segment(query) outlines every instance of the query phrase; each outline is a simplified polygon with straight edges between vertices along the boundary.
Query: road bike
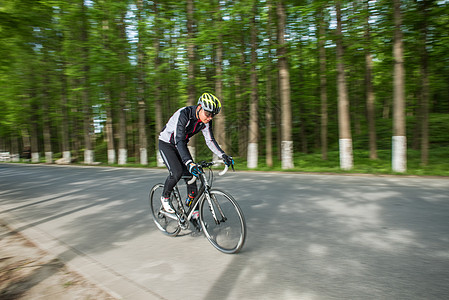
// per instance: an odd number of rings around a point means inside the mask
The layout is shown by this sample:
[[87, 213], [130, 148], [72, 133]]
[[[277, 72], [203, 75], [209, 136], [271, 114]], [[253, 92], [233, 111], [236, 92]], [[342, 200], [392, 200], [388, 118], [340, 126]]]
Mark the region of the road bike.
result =
[[[232, 196], [225, 192], [217, 189], [212, 189], [212, 183], [214, 178], [212, 166], [218, 162], [207, 162], [203, 161], [198, 164], [200, 171], [198, 178], [201, 180], [197, 195], [189, 207], [186, 206], [180, 193], [177, 184], [174, 188], [170, 200], [176, 213], [168, 213], [162, 208], [161, 197], [164, 185], [161, 183], [154, 185], [150, 192], [149, 197], [150, 207], [154, 221], [159, 230], [169, 236], [177, 236], [181, 230], [188, 230], [192, 225], [195, 231], [203, 232], [205, 236], [214, 247], [220, 251], [227, 254], [231, 254], [239, 252], [243, 247], [246, 237], [246, 225], [243, 213], [237, 202]], [[195, 210], [199, 210], [199, 218], [194, 220], [193, 215]], [[228, 169], [227, 165], [218, 175], [224, 175]], [[194, 175], [189, 184], [193, 183], [197, 179]], [[208, 170], [207, 175], [205, 171], [206, 167]]]

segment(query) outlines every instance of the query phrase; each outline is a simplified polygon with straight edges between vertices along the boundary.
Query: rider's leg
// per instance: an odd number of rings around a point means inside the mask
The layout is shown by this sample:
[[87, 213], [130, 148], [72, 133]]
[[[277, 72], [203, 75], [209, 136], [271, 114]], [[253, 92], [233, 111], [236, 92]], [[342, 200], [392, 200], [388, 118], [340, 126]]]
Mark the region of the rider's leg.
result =
[[185, 168], [184, 164], [183, 164], [175, 147], [171, 144], [159, 141], [159, 149], [164, 162], [167, 167], [169, 171], [169, 175], [166, 180], [164, 186], [162, 197], [164, 199], [161, 199], [165, 210], [171, 213], [175, 211], [170, 207], [170, 200], [169, 202], [170, 195], [174, 187], [180, 179], [182, 175]]
[[[187, 186], [187, 195], [186, 204], [189, 208], [190, 207], [195, 197], [197, 196], [198, 190], [196, 181], [192, 184], [188, 184], [188, 182], [191, 178], [191, 175], [190, 178], [185, 178], [185, 179]], [[201, 228], [198, 221], [199, 215], [198, 205], [195, 210], [193, 212], [191, 221], [197, 230], [200, 232]]]
[[189, 173], [186, 167], [184, 169], [182, 178], [185, 180], [187, 188], [187, 194], [186, 205], [189, 206], [190, 206], [190, 204], [196, 196], [198, 190], [196, 180], [193, 184], [189, 184], [188, 181], [192, 179], [192, 174]]
[[[196, 181], [192, 184], [188, 184], [188, 182], [191, 178], [191, 175], [190, 178], [186, 178], [185, 180], [187, 185], [187, 197], [186, 202], [187, 206], [191, 206], [190, 205], [196, 196], [197, 196], [198, 190]], [[198, 208], [196, 208], [192, 216], [194, 218], [192, 219], [197, 219], [199, 215]]]

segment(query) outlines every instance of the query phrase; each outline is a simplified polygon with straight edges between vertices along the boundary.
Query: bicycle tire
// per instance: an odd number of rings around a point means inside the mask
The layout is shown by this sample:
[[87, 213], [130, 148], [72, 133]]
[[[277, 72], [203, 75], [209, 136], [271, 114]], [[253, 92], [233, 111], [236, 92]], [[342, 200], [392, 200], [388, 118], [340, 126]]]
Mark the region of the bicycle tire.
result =
[[[238, 253], [243, 247], [246, 237], [246, 225], [243, 213], [238, 204], [232, 196], [220, 190], [214, 189], [210, 191], [213, 207], [217, 217], [221, 222], [217, 225], [214, 219], [205, 194], [203, 197], [200, 204], [200, 223], [204, 234], [211, 244], [218, 250], [224, 253], [229, 254]], [[224, 222], [217, 206], [217, 202], [227, 219]]]
[[152, 214], [153, 220], [159, 230], [165, 234], [169, 236], [176, 236], [181, 231], [181, 227], [179, 226], [178, 221], [169, 217], [165, 214], [161, 212], [162, 204], [160, 199], [163, 191], [164, 185], [162, 184], [156, 184], [151, 190], [149, 195], [149, 199], [150, 209]]

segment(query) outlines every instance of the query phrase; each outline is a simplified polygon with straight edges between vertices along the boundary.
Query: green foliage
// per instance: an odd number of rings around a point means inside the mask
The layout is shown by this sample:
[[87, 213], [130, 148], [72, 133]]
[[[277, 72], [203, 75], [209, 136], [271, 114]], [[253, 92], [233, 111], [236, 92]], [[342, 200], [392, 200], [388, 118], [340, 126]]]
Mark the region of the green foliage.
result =
[[[84, 11], [79, 1], [45, 0], [9, 0], [0, 9], [0, 139], [4, 145], [10, 145], [13, 138], [18, 137], [21, 149], [36, 123], [38, 131], [38, 151], [42, 153], [44, 117], [49, 117], [54, 152], [62, 152], [62, 124], [68, 124], [70, 146], [76, 151], [83, 148], [83, 130], [82, 121], [87, 109], [82, 102], [86, 88], [90, 106], [96, 106], [93, 118], [104, 123], [106, 111], [110, 111], [114, 133], [114, 145], [118, 144], [119, 111], [125, 111], [128, 137], [126, 142], [131, 162], [136, 155], [137, 139], [139, 68], [143, 68], [149, 147], [155, 148], [155, 99], [162, 100], [162, 118], [164, 123], [175, 110], [187, 103], [188, 77], [186, 3], [181, 1], [143, 1], [142, 22], [138, 24], [136, 1], [97, 0], [84, 2]], [[264, 164], [265, 131], [273, 130], [273, 153], [277, 153], [280, 110], [277, 81], [276, 0], [269, 11], [268, 1], [202, 1], [194, 0], [195, 92], [215, 91], [216, 79], [223, 82], [223, 112], [226, 117], [226, 129], [230, 153], [244, 155], [248, 124], [250, 85], [250, 21], [253, 3], [256, 3], [258, 96], [259, 102], [259, 148], [261, 169], [268, 169]], [[287, 13], [286, 37], [288, 44], [287, 58], [289, 63], [296, 170], [339, 172], [335, 31], [335, 9], [329, 1], [285, 1]], [[392, 126], [393, 73], [392, 40], [393, 25], [391, 1], [370, 1], [369, 12], [362, 2], [343, 2], [345, 62], [350, 104], [355, 163], [355, 172], [389, 172]], [[431, 152], [429, 166], [422, 169], [423, 173], [443, 170], [432, 162], [438, 157], [444, 166], [448, 159], [442, 155], [449, 143], [448, 129], [449, 119], [449, 7], [448, 1], [431, 1], [426, 17], [422, 10], [423, 1], [405, 1], [403, 15], [407, 108], [407, 137], [410, 147], [419, 137], [415, 129], [420, 106], [421, 84], [421, 64], [423, 36], [422, 23], [427, 20], [427, 49], [429, 56], [430, 113], [429, 126]], [[318, 11], [323, 9], [326, 26], [326, 74], [329, 123], [328, 130], [329, 160], [322, 161], [320, 153], [320, 84], [318, 58]], [[365, 109], [365, 52], [368, 48], [372, 54], [376, 115], [376, 130], [379, 161], [368, 160], [368, 131]], [[271, 75], [273, 124], [266, 124], [268, 74]], [[223, 44], [223, 72], [220, 78], [215, 75], [217, 43]], [[102, 162], [107, 162], [107, 145], [102, 140], [97, 142], [95, 157]], [[409, 169], [419, 165], [420, 154], [409, 149]], [[365, 39], [364, 26], [366, 14], [370, 15], [370, 42]], [[144, 65], [138, 66], [137, 42], [144, 50]], [[209, 157], [210, 151], [200, 143], [198, 157]], [[274, 169], [281, 169], [276, 156]], [[126, 97], [124, 107], [119, 102], [120, 97]], [[149, 164], [156, 164], [152, 156]], [[88, 35], [83, 36], [83, 25]]]

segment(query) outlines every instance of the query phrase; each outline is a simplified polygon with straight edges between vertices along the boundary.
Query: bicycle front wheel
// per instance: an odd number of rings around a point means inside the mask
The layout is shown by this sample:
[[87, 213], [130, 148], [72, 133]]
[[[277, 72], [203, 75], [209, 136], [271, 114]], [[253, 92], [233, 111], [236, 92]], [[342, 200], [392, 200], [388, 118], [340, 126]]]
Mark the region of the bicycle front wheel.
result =
[[244, 244], [246, 236], [246, 225], [243, 213], [238, 204], [230, 195], [222, 191], [213, 189], [215, 190], [210, 190], [211, 202], [210, 204], [205, 194], [200, 205], [200, 220], [201, 226], [206, 237], [215, 248], [224, 253], [231, 254], [239, 252]]
[[151, 190], [149, 197], [150, 207], [154, 222], [160, 231], [161, 230], [164, 234], [171, 236], [175, 236], [179, 233], [181, 229], [176, 218], [174, 214], [169, 214], [164, 211], [163, 212], [161, 198], [163, 192], [164, 184], [156, 184]]

